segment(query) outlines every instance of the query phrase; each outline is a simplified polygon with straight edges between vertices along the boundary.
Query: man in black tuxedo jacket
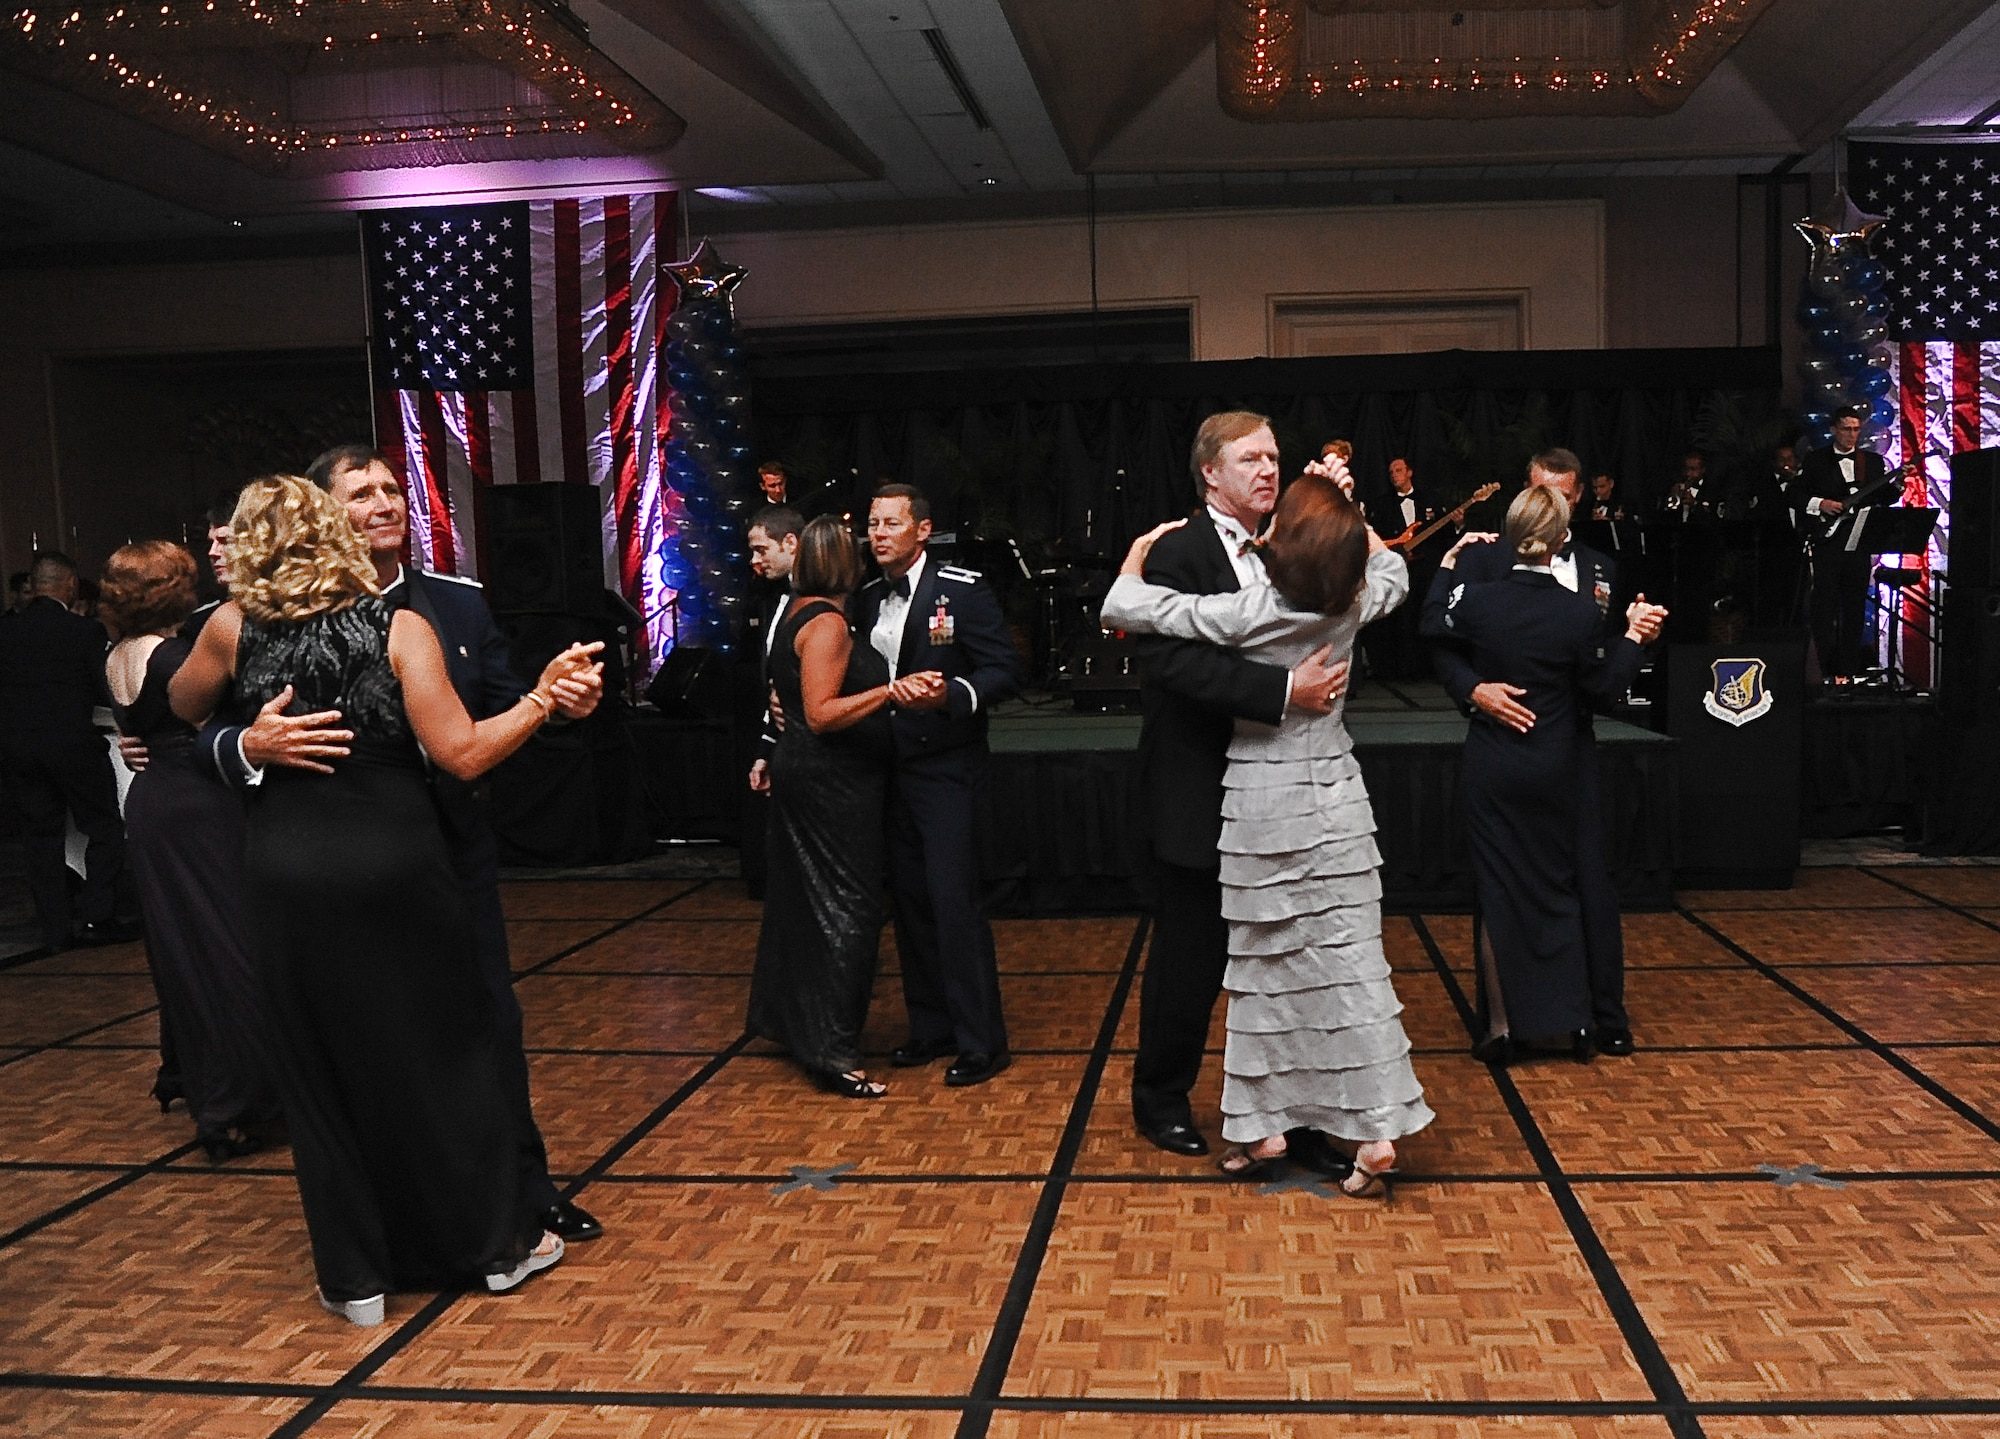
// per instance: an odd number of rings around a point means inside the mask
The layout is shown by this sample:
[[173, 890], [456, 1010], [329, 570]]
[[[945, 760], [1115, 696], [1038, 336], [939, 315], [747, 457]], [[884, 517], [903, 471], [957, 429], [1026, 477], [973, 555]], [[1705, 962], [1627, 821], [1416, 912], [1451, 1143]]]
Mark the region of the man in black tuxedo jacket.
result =
[[[1228, 960], [1228, 928], [1222, 912], [1218, 849], [1227, 752], [1237, 717], [1277, 725], [1290, 707], [1324, 714], [1345, 678], [1345, 666], [1328, 668], [1323, 651], [1291, 671], [1245, 659], [1239, 652], [1193, 641], [1146, 635], [1137, 639], [1143, 716], [1139, 753], [1154, 867], [1155, 929], [1141, 987], [1139, 1040], [1131, 1098], [1139, 1133], [1163, 1150], [1191, 1156], [1208, 1152], [1207, 1142], [1193, 1123], [1190, 1101]], [[1193, 594], [1231, 593], [1264, 579], [1253, 541], [1275, 507], [1279, 491], [1278, 446], [1266, 417], [1248, 412], [1223, 412], [1206, 419], [1197, 434], [1189, 462], [1201, 504], [1182, 527], [1163, 534], [1148, 556], [1146, 581]], [[1287, 1151], [1307, 1162], [1309, 1146], [1294, 1141]]]
[[1857, 508], [1894, 505], [1902, 499], [1900, 488], [1891, 484], [1857, 500], [1863, 490], [1882, 482], [1888, 472], [1885, 459], [1860, 445], [1862, 421], [1858, 410], [1845, 408], [1837, 412], [1833, 426], [1833, 446], [1807, 454], [1792, 488], [1801, 532], [1812, 538], [1811, 628], [1823, 674], [1847, 677], [1870, 665], [1871, 635], [1866, 624], [1866, 599], [1875, 556], [1848, 552], [1843, 548]]
[[[1590, 762], [1578, 766], [1582, 787], [1578, 807], [1577, 868], [1593, 1014], [1593, 1039], [1598, 1052], [1621, 1057], [1632, 1054], [1634, 1046], [1624, 998], [1624, 956], [1618, 900], [1605, 861], [1606, 846], [1590, 717], [1586, 711], [1578, 742], [1594, 750]], [[1476, 709], [1522, 733], [1534, 723], [1534, 714], [1519, 702], [1522, 689], [1505, 683], [1481, 681], [1467, 650], [1454, 642], [1433, 645], [1433, 664], [1448, 694], [1466, 713]], [[1566, 587], [1596, 602], [1608, 630], [1625, 625], [1623, 607], [1615, 603], [1618, 576], [1612, 559], [1572, 540], [1550, 561], [1550, 572]], [[1468, 536], [1454, 563], [1464, 584], [1503, 579], [1513, 568], [1513, 556], [1490, 535]], [[1576, 456], [1564, 448], [1537, 454], [1529, 464], [1529, 484], [1553, 488], [1564, 495], [1574, 512], [1582, 500], [1581, 466]]]
[[[1449, 512], [1452, 507], [1416, 483], [1413, 469], [1406, 458], [1399, 456], [1389, 462], [1390, 487], [1368, 502], [1369, 523], [1386, 542], [1402, 535], [1412, 526], [1424, 527]], [[1415, 678], [1429, 671], [1416, 631], [1420, 602], [1405, 603], [1376, 621], [1363, 635], [1372, 674], [1386, 679]], [[1441, 556], [1451, 543], [1449, 527], [1416, 550], [1404, 552], [1411, 571], [1411, 596], [1418, 597], [1426, 592]]]
[[753, 595], [754, 611], [749, 623], [757, 648], [754, 714], [748, 718], [758, 727], [749, 774], [749, 793], [742, 812], [741, 864], [745, 886], [753, 900], [763, 899], [765, 872], [764, 839], [769, 788], [768, 765], [778, 734], [769, 706], [769, 660], [773, 637], [791, 599], [789, 580], [796, 559], [803, 518], [795, 508], [776, 502], [755, 514], [746, 533], [751, 567], [762, 593]]
[[[103, 670], [108, 638], [99, 623], [70, 613], [79, 586], [76, 568], [66, 556], [51, 552], [37, 555], [30, 571], [34, 595], [21, 610], [0, 620], [0, 783], [21, 820], [28, 880], [45, 947], [58, 952], [76, 942], [99, 943], [129, 937], [115, 925], [114, 911], [125, 866], [125, 838], [109, 751], [93, 720], [94, 708], [110, 703]], [[66, 875], [64, 815], [68, 814], [86, 838], [86, 875], [76, 908], [80, 923], [74, 928]]]
[[[391, 604], [421, 614], [437, 634], [454, 688], [475, 722], [511, 707], [526, 689], [512, 670], [509, 652], [476, 581], [405, 568], [400, 560], [408, 529], [408, 506], [402, 486], [381, 454], [364, 445], [344, 445], [324, 453], [308, 468], [307, 475], [342, 503], [370, 546], [382, 592]], [[431, 785], [450, 859], [473, 918], [475, 952], [495, 1007], [502, 1071], [520, 1140], [524, 1167], [534, 1171], [544, 1226], [570, 1240], [595, 1238], [603, 1232], [597, 1221], [575, 1204], [561, 1200], [548, 1174], [545, 1144], [533, 1117], [519, 1003], [516, 998], [499, 887], [497, 842], [489, 817], [489, 791], [484, 781], [465, 782], [435, 771]], [[200, 740], [224, 780], [242, 786], [262, 780], [256, 757], [271, 753], [274, 762], [324, 770], [324, 760], [346, 754], [343, 743], [300, 744], [299, 733], [337, 724], [336, 712], [288, 718], [276, 712], [287, 695], [281, 695], [247, 727], [211, 724]], [[591, 714], [602, 695], [602, 674], [556, 693], [559, 712], [574, 720]]]
[[891, 484], [878, 488], [869, 508], [868, 542], [882, 573], [856, 596], [852, 620], [858, 643], [869, 643], [885, 659], [892, 677], [927, 676], [922, 700], [891, 714], [894, 755], [888, 798], [887, 862], [895, 907], [896, 935], [910, 1028], [908, 1041], [892, 1054], [892, 1064], [909, 1068], [956, 1052], [945, 1083], [957, 1087], [983, 1083], [1011, 1065], [992, 934], [984, 912], [974, 839], [974, 787], [986, 756], [986, 730], [991, 709], [1018, 690], [1016, 652], [997, 597], [976, 572], [934, 561], [925, 551], [932, 529], [928, 501], [914, 486]]

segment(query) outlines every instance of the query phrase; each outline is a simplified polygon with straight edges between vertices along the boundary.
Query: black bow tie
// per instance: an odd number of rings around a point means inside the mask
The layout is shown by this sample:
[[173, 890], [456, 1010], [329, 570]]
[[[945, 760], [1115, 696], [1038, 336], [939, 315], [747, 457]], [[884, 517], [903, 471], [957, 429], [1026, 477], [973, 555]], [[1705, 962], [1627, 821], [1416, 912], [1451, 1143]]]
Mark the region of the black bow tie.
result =
[[889, 583], [889, 594], [908, 600], [911, 595], [910, 577], [906, 574]]

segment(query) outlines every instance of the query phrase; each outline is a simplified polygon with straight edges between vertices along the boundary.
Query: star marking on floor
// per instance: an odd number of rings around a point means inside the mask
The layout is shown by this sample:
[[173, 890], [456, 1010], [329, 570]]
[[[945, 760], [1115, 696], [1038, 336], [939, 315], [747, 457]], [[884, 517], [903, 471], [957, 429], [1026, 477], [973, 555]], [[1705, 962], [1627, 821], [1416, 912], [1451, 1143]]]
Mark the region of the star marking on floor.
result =
[[1337, 1196], [1319, 1177], [1308, 1171], [1289, 1167], [1281, 1177], [1259, 1186], [1257, 1192], [1261, 1195], [1273, 1195], [1288, 1192], [1306, 1192], [1320, 1198], [1331, 1199]]
[[771, 1192], [776, 1197], [807, 1188], [819, 1192], [830, 1192], [836, 1187], [838, 1177], [854, 1169], [854, 1163], [844, 1162], [825, 1169], [816, 1169], [803, 1165], [794, 1165], [787, 1167], [791, 1178], [774, 1186]]
[[1844, 1182], [1824, 1177], [1821, 1166], [1808, 1162], [1788, 1168], [1768, 1163], [1762, 1163], [1757, 1166], [1758, 1171], [1770, 1176], [1780, 1188], [1788, 1188], [1800, 1185], [1810, 1185], [1835, 1189], [1845, 1188]]

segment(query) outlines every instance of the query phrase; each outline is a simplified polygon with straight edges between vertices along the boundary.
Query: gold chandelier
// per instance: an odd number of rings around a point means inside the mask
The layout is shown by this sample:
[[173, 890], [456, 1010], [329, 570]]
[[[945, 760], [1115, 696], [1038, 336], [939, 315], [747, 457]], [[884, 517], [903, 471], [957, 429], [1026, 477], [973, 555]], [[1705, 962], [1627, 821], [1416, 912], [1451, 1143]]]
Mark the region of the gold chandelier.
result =
[[1661, 114], [1677, 108], [1741, 38], [1772, 0], [1216, 0], [1218, 89], [1224, 112], [1243, 121], [1292, 122], [1388, 116], [1473, 118], [1557, 114]]
[[539, 0], [154, 0], [150, 3], [60, 3], [45, 8], [21, 6], [0, 26], [0, 67], [42, 79], [274, 174], [556, 155], [613, 154], [662, 149], [678, 140], [686, 123], [594, 48], [568, 12]]

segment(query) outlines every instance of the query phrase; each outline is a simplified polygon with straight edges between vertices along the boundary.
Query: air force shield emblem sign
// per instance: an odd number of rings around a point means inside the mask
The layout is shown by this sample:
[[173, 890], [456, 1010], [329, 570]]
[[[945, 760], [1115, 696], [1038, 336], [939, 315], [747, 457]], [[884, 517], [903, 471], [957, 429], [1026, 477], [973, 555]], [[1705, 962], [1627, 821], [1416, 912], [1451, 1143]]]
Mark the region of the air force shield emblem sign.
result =
[[1763, 716], [1772, 709], [1773, 699], [1765, 684], [1766, 663], [1762, 659], [1747, 658], [1743, 659], [1718, 659], [1711, 664], [1712, 682], [1710, 690], [1703, 695], [1702, 704], [1707, 714], [1738, 728]]

